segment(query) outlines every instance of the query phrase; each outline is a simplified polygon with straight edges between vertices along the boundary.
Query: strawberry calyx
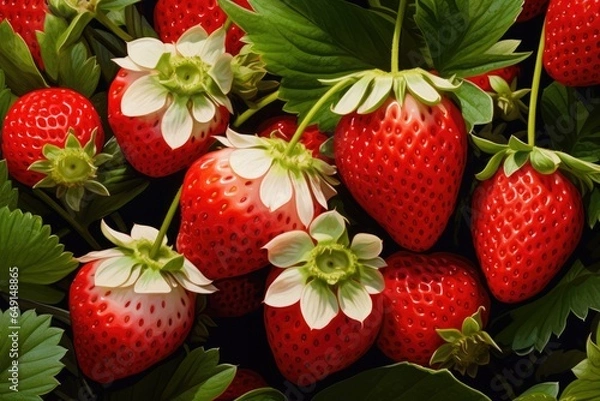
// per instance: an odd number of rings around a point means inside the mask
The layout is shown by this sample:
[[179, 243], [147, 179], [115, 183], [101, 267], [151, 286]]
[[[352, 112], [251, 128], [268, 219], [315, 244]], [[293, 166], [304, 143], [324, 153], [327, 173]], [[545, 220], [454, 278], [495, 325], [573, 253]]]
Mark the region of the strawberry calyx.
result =
[[275, 137], [271, 138], [260, 137], [253, 135], [242, 135], [228, 128], [226, 137], [216, 137], [223, 145], [236, 149], [230, 154], [229, 163], [233, 172], [245, 179], [253, 180], [263, 178], [260, 185], [259, 194], [262, 203], [272, 211], [276, 210], [293, 200], [300, 220], [306, 227], [313, 220], [315, 211], [314, 199], [324, 208], [327, 209], [327, 200], [333, 196], [336, 192], [333, 186], [340, 184], [333, 176], [336, 172], [335, 167], [313, 156], [311, 151], [299, 143], [290, 149], [288, 141]]
[[579, 186], [582, 192], [593, 189], [595, 183], [600, 183], [600, 166], [594, 163], [574, 157], [564, 152], [551, 150], [527, 144], [514, 136], [510, 137], [507, 144], [499, 144], [471, 134], [472, 140], [481, 151], [493, 155], [483, 170], [475, 175], [478, 180], [486, 180], [492, 177], [502, 164], [506, 177], [511, 175], [529, 162], [535, 170], [543, 174], [551, 174], [559, 169], [573, 179]]
[[493, 90], [490, 94], [493, 98], [499, 112], [499, 117], [506, 121], [513, 121], [518, 119], [524, 121], [526, 119], [522, 116], [528, 111], [528, 107], [521, 99], [528, 94], [531, 90], [527, 88], [521, 89], [517, 89], [517, 81], [516, 77], [509, 85], [502, 77], [493, 75], [488, 77]]
[[436, 365], [442, 368], [455, 369], [463, 375], [467, 374], [471, 377], [475, 377], [479, 366], [487, 365], [490, 360], [490, 348], [493, 348], [501, 352], [501, 350], [488, 333], [483, 330], [484, 325], [481, 316], [485, 308], [481, 306], [475, 314], [466, 318], [463, 322], [461, 330], [455, 329], [437, 329], [436, 331], [446, 343], [441, 346], [435, 351], [430, 360], [430, 365]]
[[155, 38], [145, 37], [127, 43], [128, 57], [113, 59], [120, 67], [135, 73], [136, 79], [126, 88], [121, 101], [121, 110], [124, 115], [130, 117], [145, 116], [165, 109], [161, 122], [161, 131], [166, 142], [173, 150], [183, 146], [191, 137], [195, 124], [210, 124], [220, 107], [225, 107], [232, 113], [232, 105], [227, 96], [233, 85], [232, 56], [225, 51], [225, 29], [219, 28], [209, 35], [199, 24], [183, 33], [176, 43], [164, 43]]
[[280, 84], [275, 80], [263, 80], [267, 73], [265, 63], [259, 55], [251, 51], [251, 46], [245, 45], [238, 54], [233, 57], [231, 64], [233, 75], [233, 80], [231, 92], [246, 101], [250, 100], [256, 97], [259, 92], [273, 91]]
[[96, 180], [98, 167], [113, 157], [111, 155], [102, 153], [96, 154], [97, 151], [95, 141], [96, 132], [93, 133], [89, 141], [83, 146], [77, 138], [72, 128], [70, 128], [63, 148], [52, 144], [45, 144], [41, 151], [46, 160], [39, 160], [31, 164], [27, 169], [46, 175], [46, 176], [35, 184], [33, 188], [56, 188], [56, 196], [60, 199], [64, 199], [67, 205], [74, 211], [79, 211], [84, 194], [86, 190], [102, 196], [109, 196], [109, 192], [105, 186]]
[[163, 236], [158, 252], [153, 251], [155, 242], [159, 236], [159, 231], [152, 227], [143, 225], [134, 225], [130, 235], [113, 230], [102, 220], [101, 229], [105, 237], [117, 247], [98, 251], [93, 251], [77, 259], [82, 263], [98, 261], [99, 265], [94, 276], [94, 282], [96, 286], [112, 288], [119, 288], [132, 287], [135, 293], [169, 293], [174, 288], [180, 286], [191, 292], [206, 294], [214, 292], [216, 289], [211, 283], [190, 261], [167, 245], [167, 238]]
[[273, 307], [284, 307], [299, 303], [302, 316], [311, 329], [323, 329], [341, 311], [347, 316], [362, 323], [370, 315], [373, 308], [371, 295], [381, 293], [384, 288], [383, 276], [378, 269], [387, 265], [379, 255], [383, 248], [381, 239], [371, 234], [358, 233], [350, 243], [344, 217], [334, 210], [323, 213], [314, 219], [307, 231], [296, 230], [284, 233], [276, 237], [263, 247], [267, 250], [270, 263], [285, 270], [274, 280], [267, 290], [264, 303]]

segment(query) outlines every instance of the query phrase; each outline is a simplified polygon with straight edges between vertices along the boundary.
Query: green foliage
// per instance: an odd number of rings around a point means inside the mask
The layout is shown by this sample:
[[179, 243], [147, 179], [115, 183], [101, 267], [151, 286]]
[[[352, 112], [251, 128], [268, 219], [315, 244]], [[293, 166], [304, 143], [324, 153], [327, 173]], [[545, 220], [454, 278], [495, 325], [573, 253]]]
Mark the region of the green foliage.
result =
[[532, 387], [523, 393], [517, 398], [513, 401], [556, 401], [558, 396], [559, 388], [559, 383], [542, 383]]
[[17, 207], [18, 197], [18, 193], [17, 189], [12, 187], [12, 183], [9, 179], [7, 165], [5, 160], [0, 160], [0, 208], [7, 207], [11, 210], [13, 210]]
[[600, 325], [596, 332], [596, 342], [593, 341], [591, 335], [588, 340], [587, 345], [587, 358], [572, 369], [577, 379], [567, 386], [561, 396], [560, 401], [591, 401], [600, 399], [600, 345]]
[[271, 388], [262, 388], [250, 391], [239, 397], [234, 400], [237, 401], [287, 401], [286, 396], [279, 391], [275, 389]]

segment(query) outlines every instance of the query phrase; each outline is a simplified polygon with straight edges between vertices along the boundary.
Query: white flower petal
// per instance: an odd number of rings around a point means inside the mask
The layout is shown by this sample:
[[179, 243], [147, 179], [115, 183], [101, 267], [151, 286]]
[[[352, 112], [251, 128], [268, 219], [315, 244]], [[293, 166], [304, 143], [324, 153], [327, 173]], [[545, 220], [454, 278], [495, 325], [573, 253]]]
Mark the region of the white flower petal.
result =
[[326, 209], [328, 208], [327, 199], [322, 189], [321, 179], [318, 175], [310, 174], [308, 175], [311, 191], [317, 201], [322, 207]]
[[299, 217], [304, 226], [307, 227], [313, 219], [314, 215], [314, 208], [312, 196], [307, 181], [303, 173], [298, 174], [290, 173], [295, 195], [296, 209]]
[[210, 99], [203, 95], [199, 95], [192, 98], [192, 114], [195, 120], [200, 123], [206, 123], [213, 119], [216, 113], [216, 106]]
[[118, 287], [127, 282], [132, 272], [135, 262], [131, 259], [127, 257], [118, 257], [114, 258], [106, 259], [99, 264], [94, 275], [94, 285], [102, 287]]
[[227, 110], [231, 113], [233, 113], [233, 107], [230, 100], [227, 96], [223, 94], [207, 92], [208, 96], [217, 104], [223, 106], [225, 106]]
[[263, 179], [259, 190], [260, 198], [263, 203], [271, 212], [276, 210], [287, 203], [292, 199], [293, 191], [291, 180], [288, 171], [282, 167], [278, 163], [274, 163], [271, 167]]
[[127, 281], [122, 284], [121, 287], [125, 288], [134, 285], [137, 280], [139, 277], [142, 271], [142, 267], [140, 264], [136, 264], [133, 268], [129, 277]]
[[179, 271], [180, 272], [175, 272], [171, 274], [172, 276], [182, 287], [191, 292], [203, 294], [210, 294], [216, 292], [217, 288], [210, 284], [204, 285], [199, 285], [189, 280], [183, 272]]
[[296, 268], [291, 268], [283, 271], [271, 284], [267, 290], [265, 296], [265, 304], [275, 307], [284, 307], [292, 305], [298, 302], [302, 295], [305, 286], [306, 278], [300, 269]]
[[168, 281], [163, 276], [159, 270], [149, 269], [145, 269], [136, 282], [134, 286], [134, 293], [169, 293], [172, 288]]
[[163, 54], [168, 52], [163, 42], [155, 38], [149, 37], [143, 37], [127, 43], [127, 49], [128, 55], [134, 63], [142, 67], [149, 69], [155, 68]]
[[221, 27], [211, 33], [209, 37], [204, 41], [203, 46], [199, 54], [201, 59], [205, 62], [212, 65], [216, 63], [218, 58], [226, 52], [225, 47], [226, 30]]
[[360, 273], [359, 280], [360, 283], [365, 289], [369, 294], [376, 294], [380, 293], [384, 290], [385, 286], [385, 282], [382, 274], [379, 270], [375, 269], [367, 268], [363, 268]]
[[363, 233], [355, 234], [350, 247], [353, 252], [357, 255], [359, 259], [371, 259], [375, 258], [379, 256], [383, 249], [383, 241], [375, 235]]
[[[145, 239], [150, 241], [154, 241], [158, 237], [159, 231], [155, 228], [150, 226], [144, 225], [134, 224], [134, 225], [131, 231], [131, 236], [134, 240], [138, 240]], [[166, 235], [163, 239], [163, 245], [167, 243]]]
[[266, 150], [261, 148], [249, 148], [244, 149], [237, 149], [232, 152], [229, 159], [229, 165], [236, 174], [245, 179], [256, 179], [264, 176], [272, 165], [272, 159], [268, 154]]
[[118, 248], [112, 248], [99, 251], [92, 251], [76, 259], [81, 263], [86, 263], [101, 259], [104, 259], [116, 257], [125, 256], [124, 252]]
[[192, 27], [186, 31], [180, 36], [175, 45], [176, 50], [182, 55], [186, 57], [190, 57], [199, 56], [204, 46], [204, 41], [208, 38], [208, 34], [202, 26], [198, 24]]
[[324, 175], [328, 176], [332, 176], [336, 174], [336, 167], [320, 159], [314, 157], [313, 161], [313, 165], [318, 171]]
[[277, 236], [267, 243], [263, 248], [267, 249], [269, 262], [277, 267], [286, 268], [308, 260], [309, 254], [314, 247], [314, 244], [310, 236], [304, 231], [295, 230], [283, 233]]
[[229, 140], [226, 137], [222, 136], [218, 135], [220, 136], [214, 136], [215, 139], [219, 142], [226, 147], [230, 148], [234, 147], [233, 146]]
[[124, 57], [122, 58], [113, 58], [112, 61], [114, 62], [120, 67], [130, 71], [134, 71], [139, 72], [148, 70], [142, 67], [137, 65], [130, 57]]
[[164, 115], [161, 123], [161, 127], [163, 138], [167, 144], [172, 149], [176, 149], [181, 147], [188, 141], [192, 134], [193, 126], [193, 119], [187, 106], [188, 98], [175, 97], [173, 103], [169, 106]]
[[212, 78], [223, 94], [227, 94], [231, 89], [234, 77], [232, 69], [231, 64], [233, 57], [229, 54], [223, 54], [218, 57], [216, 61], [211, 67], [208, 72], [208, 75]]
[[206, 286], [212, 283], [212, 280], [208, 279], [192, 262], [187, 259], [184, 259], [183, 272], [189, 281], [198, 285], [202, 286]]
[[312, 280], [309, 284], [305, 286], [300, 299], [300, 306], [301, 312], [308, 326], [312, 329], [321, 329], [325, 327], [335, 318], [339, 311], [339, 306], [335, 295], [328, 286], [317, 280]]
[[370, 259], [366, 260], [360, 260], [361, 263], [365, 266], [373, 269], [377, 269], [388, 266], [386, 262], [383, 258], [379, 257], [378, 257]]
[[338, 298], [340, 307], [344, 314], [350, 318], [359, 321], [361, 324], [371, 314], [372, 308], [372, 300], [366, 289], [362, 286], [351, 279], [340, 284], [338, 288]]
[[126, 89], [121, 101], [121, 110], [124, 115], [130, 117], [142, 116], [150, 114], [159, 110], [165, 105], [169, 91], [159, 83], [154, 75], [144, 75], [136, 80]]
[[134, 241], [129, 235], [116, 231], [109, 227], [103, 219], [101, 222], [101, 230], [105, 237], [111, 242], [116, 245], [126, 247]]
[[332, 211], [328, 211], [321, 214], [314, 219], [309, 228], [310, 235], [318, 241], [326, 241], [331, 240], [335, 242], [341, 237], [346, 229], [346, 223], [344, 217], [333, 209]]
[[266, 148], [266, 142], [261, 138], [257, 136], [253, 135], [249, 135], [241, 134], [236, 132], [229, 127], [226, 132], [226, 136], [227, 138], [234, 148], [238, 149], [258, 147]]

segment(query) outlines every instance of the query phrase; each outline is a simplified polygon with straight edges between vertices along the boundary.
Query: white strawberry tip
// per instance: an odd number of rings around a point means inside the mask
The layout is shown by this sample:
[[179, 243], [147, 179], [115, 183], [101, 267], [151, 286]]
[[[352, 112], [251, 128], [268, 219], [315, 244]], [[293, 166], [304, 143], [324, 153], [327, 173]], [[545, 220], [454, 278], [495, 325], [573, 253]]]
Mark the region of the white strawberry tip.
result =
[[80, 263], [99, 262], [94, 278], [94, 284], [101, 287], [116, 288], [132, 287], [135, 293], [169, 293], [174, 288], [180, 286], [191, 292], [203, 294], [208, 294], [216, 291], [211, 281], [202, 274], [191, 262], [167, 245], [167, 238], [165, 237], [155, 257], [151, 257], [151, 251], [160, 231], [152, 227], [143, 225], [134, 225], [130, 235], [119, 232], [111, 228], [102, 220], [101, 229], [106, 238], [117, 247], [98, 251], [93, 251], [77, 259]]
[[350, 243], [343, 217], [336, 210], [323, 213], [314, 219], [307, 232], [298, 230], [284, 233], [276, 237], [265, 245], [270, 263], [277, 267], [285, 269], [273, 282], [267, 290], [264, 303], [273, 307], [286, 307], [300, 302], [301, 313], [310, 329], [318, 330], [324, 328], [337, 316], [340, 311], [348, 317], [361, 323], [371, 314], [373, 308], [371, 295], [381, 293], [384, 288], [384, 278], [378, 269], [387, 265], [379, 255], [382, 250], [382, 240], [373, 235], [362, 233], [356, 235]]
[[318, 202], [323, 208], [327, 209], [327, 200], [337, 193], [333, 186], [340, 184], [338, 180], [334, 178], [336, 171], [335, 167], [313, 156], [311, 152], [302, 144], [296, 144], [292, 150], [288, 153], [288, 142], [279, 138], [265, 138], [252, 135], [242, 135], [228, 128], [226, 137], [215, 137], [219, 142], [228, 147], [236, 149], [230, 154], [229, 163], [234, 173], [245, 179], [252, 180], [262, 178], [259, 191], [261, 202], [272, 212], [294, 200], [299, 219], [306, 228], [313, 219], [315, 211], [314, 201]]
[[197, 25], [184, 32], [176, 43], [164, 43], [157, 39], [148, 37], [138, 39], [127, 43], [128, 57], [112, 59], [122, 68], [136, 73], [136, 79], [126, 89], [121, 101], [121, 111], [125, 116], [134, 117], [145, 116], [166, 108], [161, 121], [161, 132], [166, 143], [174, 150], [182, 146], [190, 139], [195, 124], [209, 124], [219, 108], [223, 106], [232, 112], [232, 105], [227, 95], [230, 91], [233, 83], [232, 56], [225, 51], [225, 30], [220, 28], [209, 35], [201, 26]]

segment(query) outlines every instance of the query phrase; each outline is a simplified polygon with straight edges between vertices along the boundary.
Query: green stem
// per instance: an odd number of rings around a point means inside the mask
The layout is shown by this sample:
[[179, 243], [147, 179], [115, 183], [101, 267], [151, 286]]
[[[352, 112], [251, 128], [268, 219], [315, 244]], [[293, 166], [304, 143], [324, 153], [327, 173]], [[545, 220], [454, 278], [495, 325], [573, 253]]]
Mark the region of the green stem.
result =
[[127, 226], [119, 212], [113, 212], [110, 216], [113, 221], [116, 225], [120, 232], [127, 232]]
[[98, 21], [112, 32], [121, 39], [126, 42], [132, 41], [134, 38], [117, 25], [104, 14], [103, 12], [97, 11], [95, 15], [96, 20]]
[[245, 111], [236, 118], [232, 125], [235, 127], [238, 127], [244, 123], [255, 114], [263, 108], [277, 100], [279, 95], [279, 91], [276, 91], [268, 95], [257, 101], [255, 106]]
[[399, 59], [400, 41], [402, 26], [405, 14], [408, 1], [406, 0], [400, 0], [397, 13], [394, 31], [392, 42], [391, 61], [391, 72], [396, 74], [399, 70]]
[[537, 103], [540, 85], [543, 63], [543, 55], [545, 43], [545, 23], [542, 30], [537, 53], [530, 96], [527, 133], [528, 133], [528, 145], [533, 146], [535, 145], [536, 128]]
[[286, 155], [290, 155], [294, 148], [301, 138], [304, 131], [313, 119], [317, 113], [333, 95], [339, 92], [344, 87], [354, 80], [353, 78], [347, 78], [337, 83], [328, 90], [313, 106], [302, 120], [288, 144], [285, 153]]
[[178, 190], [169, 208], [161, 226], [157, 237], [153, 244], [152, 248], [149, 255], [151, 259], [155, 259], [158, 254], [164, 238], [175, 214], [179, 205], [179, 202], [183, 187], [182, 185]]
[[37, 189], [32, 192], [40, 199], [50, 207], [74, 228], [74, 229], [94, 250], [98, 250], [102, 249], [101, 245], [98, 243], [85, 227], [84, 227], [72, 216], [63, 208], [42, 190]]

